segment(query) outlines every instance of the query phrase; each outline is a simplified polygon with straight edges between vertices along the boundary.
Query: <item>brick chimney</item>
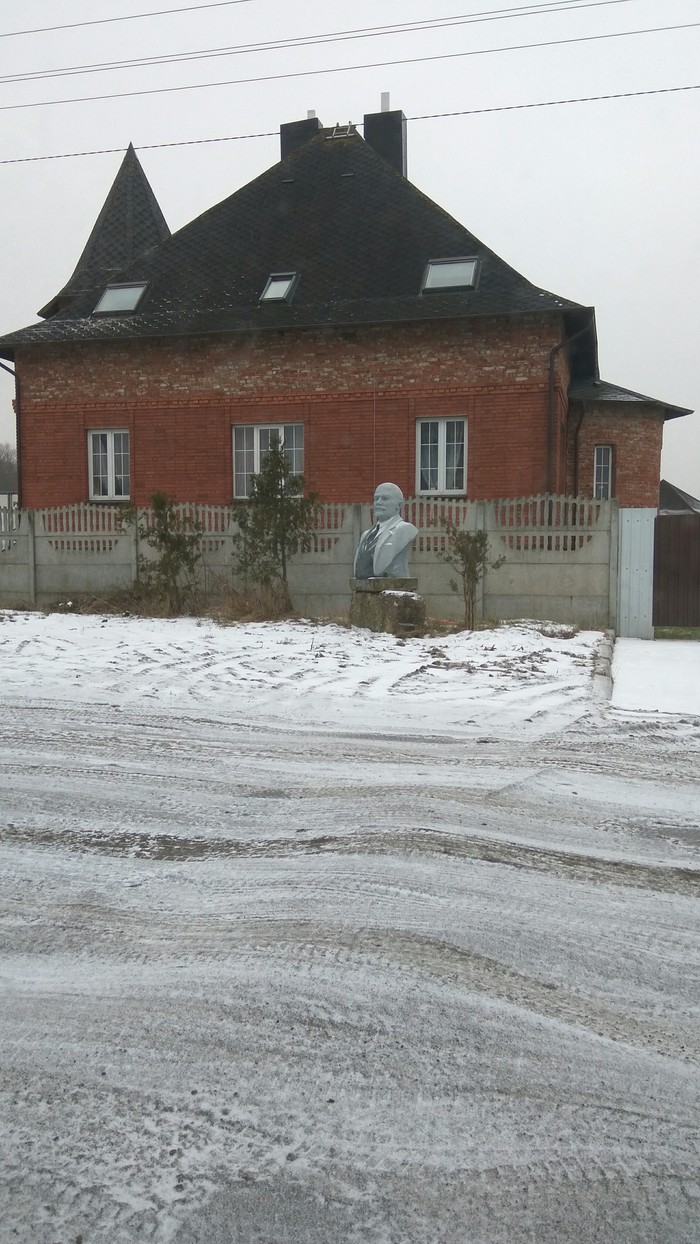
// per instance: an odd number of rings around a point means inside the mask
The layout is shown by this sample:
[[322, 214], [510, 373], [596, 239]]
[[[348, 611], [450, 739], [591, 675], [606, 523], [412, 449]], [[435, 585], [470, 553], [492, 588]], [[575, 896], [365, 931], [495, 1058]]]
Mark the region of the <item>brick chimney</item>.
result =
[[284, 159], [319, 133], [322, 128], [321, 121], [311, 111], [306, 119], [280, 125], [281, 160]]
[[402, 110], [389, 110], [389, 93], [381, 93], [382, 111], [364, 116], [364, 139], [389, 163], [403, 176], [407, 177], [407, 142], [406, 135], [407, 129], [406, 118]]

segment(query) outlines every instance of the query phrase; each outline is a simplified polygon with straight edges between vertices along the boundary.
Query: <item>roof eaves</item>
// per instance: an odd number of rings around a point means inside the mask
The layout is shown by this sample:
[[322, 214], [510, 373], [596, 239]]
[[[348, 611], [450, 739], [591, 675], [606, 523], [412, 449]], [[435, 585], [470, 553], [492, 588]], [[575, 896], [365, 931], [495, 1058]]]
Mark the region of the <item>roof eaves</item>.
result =
[[[659, 499], [660, 513], [679, 514], [689, 511], [700, 514], [700, 500], [663, 479], [660, 482], [660, 494]], [[681, 503], [673, 505], [674, 500]]]
[[656, 407], [664, 411], [664, 419], [668, 419], [682, 417], [693, 413], [692, 409], [678, 407], [662, 400], [621, 387], [600, 379], [591, 379], [570, 385], [569, 397], [574, 400], [621, 406], [635, 407], [641, 405]]
[[389, 299], [384, 307], [376, 302], [341, 303], [328, 307], [298, 307], [276, 304], [264, 305], [256, 304], [227, 313], [220, 308], [183, 315], [182, 311], [92, 317], [56, 319], [36, 323], [0, 339], [0, 357], [13, 358], [15, 348], [121, 340], [144, 340], [153, 338], [289, 331], [416, 323], [442, 323], [561, 314], [561, 307], [555, 306], [518, 310], [501, 307], [475, 309], [466, 305], [445, 307], [443, 299]]

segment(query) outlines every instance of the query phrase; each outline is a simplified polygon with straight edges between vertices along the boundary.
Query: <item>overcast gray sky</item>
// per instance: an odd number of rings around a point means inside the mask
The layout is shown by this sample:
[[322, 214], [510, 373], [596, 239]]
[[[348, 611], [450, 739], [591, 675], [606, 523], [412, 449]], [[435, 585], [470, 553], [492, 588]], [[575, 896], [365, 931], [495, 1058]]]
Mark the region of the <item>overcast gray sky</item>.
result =
[[[695, 0], [556, 0], [506, 8], [502, 0], [245, 0], [212, 4], [180, 0], [24, 0], [1, 5], [0, 29], [3, 69], [0, 82], [3, 270], [0, 286], [0, 332], [25, 326], [66, 281], [79, 256], [128, 145], [132, 140], [171, 229], [176, 229], [278, 161], [278, 125], [315, 111], [324, 124], [361, 120], [365, 112], [378, 111], [383, 90], [408, 117], [409, 178], [535, 284], [596, 308], [602, 378], [680, 406], [700, 409], [699, 190], [700, 90], [668, 90], [700, 85], [700, 4]], [[662, 475], [700, 497], [700, 413], [666, 424]], [[230, 54], [231, 48], [264, 42], [307, 40], [350, 30], [453, 19], [452, 25]], [[20, 81], [8, 78], [141, 58], [166, 57], [217, 49], [229, 53], [165, 65], [136, 66]], [[0, 440], [14, 439], [11, 378], [0, 372]], [[534, 108], [512, 106], [629, 92], [651, 92], [628, 98]], [[110, 153], [27, 162], [31, 158], [112, 149]], [[10, 33], [95, 20], [74, 28], [14, 35]], [[201, 143], [270, 131], [272, 136]]]

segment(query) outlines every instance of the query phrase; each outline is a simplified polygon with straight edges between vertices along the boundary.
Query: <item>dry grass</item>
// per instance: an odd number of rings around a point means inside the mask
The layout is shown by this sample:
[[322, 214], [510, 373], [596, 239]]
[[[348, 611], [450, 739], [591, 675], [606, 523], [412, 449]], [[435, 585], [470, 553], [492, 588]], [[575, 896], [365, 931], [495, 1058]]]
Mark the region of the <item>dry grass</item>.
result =
[[[188, 593], [180, 612], [181, 616], [207, 617], [223, 625], [239, 622], [277, 620], [290, 615], [284, 610], [280, 596], [270, 589], [260, 587], [238, 591], [225, 582], [212, 585], [207, 592]], [[159, 594], [137, 583], [130, 587], [104, 595], [90, 594], [76, 595], [46, 607], [44, 611], [88, 615], [100, 614], [104, 615], [142, 617], [160, 617], [177, 616], [169, 609], [167, 600]]]
[[219, 593], [210, 601], [205, 613], [215, 621], [221, 624], [241, 622], [276, 620], [290, 616], [289, 611], [285, 610], [281, 595], [270, 588], [259, 586], [245, 590], [229, 588], [224, 592]]
[[688, 640], [700, 641], [700, 627], [654, 627], [654, 639]]

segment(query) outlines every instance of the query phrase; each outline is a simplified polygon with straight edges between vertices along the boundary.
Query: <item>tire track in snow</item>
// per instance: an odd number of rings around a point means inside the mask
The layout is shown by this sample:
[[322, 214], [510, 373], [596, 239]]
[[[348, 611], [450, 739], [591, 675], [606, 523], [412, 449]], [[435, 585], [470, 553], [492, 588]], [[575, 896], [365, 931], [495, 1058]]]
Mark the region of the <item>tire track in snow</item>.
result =
[[438, 938], [400, 929], [366, 929], [350, 930], [291, 920], [264, 919], [250, 927], [251, 939], [247, 940], [241, 928], [236, 931], [246, 949], [255, 952], [270, 945], [279, 945], [284, 951], [340, 960], [345, 953], [373, 958], [391, 966], [426, 974], [456, 988], [485, 994], [492, 998], [565, 1024], [584, 1028], [602, 1038], [625, 1043], [684, 1061], [700, 1064], [700, 1042], [685, 1036], [681, 1038], [661, 1025], [614, 1011], [593, 1000], [517, 972], [496, 960], [470, 951]]
[[[700, 898], [700, 870], [592, 856], [520, 843], [470, 835], [442, 834], [422, 827], [402, 832], [357, 833], [343, 838], [331, 832], [287, 839], [240, 839], [203, 837], [191, 838], [172, 835], [121, 832], [113, 835], [98, 832], [39, 830], [13, 826], [0, 828], [0, 842], [16, 845], [30, 845], [38, 849], [85, 852], [145, 860], [164, 861], [245, 858], [276, 858], [322, 853], [359, 855], [434, 854], [447, 855], [455, 859], [533, 870], [580, 882], [619, 886]], [[258, 792], [259, 797], [280, 798], [280, 791]]]

